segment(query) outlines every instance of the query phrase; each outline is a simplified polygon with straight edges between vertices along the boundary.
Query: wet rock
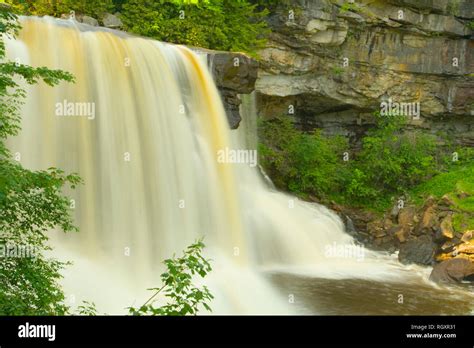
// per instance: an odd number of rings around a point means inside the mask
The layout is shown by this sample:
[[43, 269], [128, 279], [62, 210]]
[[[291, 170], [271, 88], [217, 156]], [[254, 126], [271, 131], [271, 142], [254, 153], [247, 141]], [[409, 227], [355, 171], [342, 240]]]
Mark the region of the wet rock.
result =
[[441, 233], [442, 237], [446, 239], [453, 239], [454, 237], [454, 231], [452, 223], [452, 214], [449, 214], [443, 219], [440, 225]]
[[394, 222], [398, 218], [400, 211], [401, 210], [398, 204], [398, 203], [394, 205], [390, 213], [390, 215]]
[[86, 16], [86, 15], [82, 17], [82, 23], [93, 26], [98, 26], [99, 24], [98, 20], [89, 16]]
[[395, 226], [395, 230], [393, 232], [394, 235], [400, 243], [403, 243], [407, 241], [409, 234], [409, 230], [406, 229], [400, 226], [396, 227]]
[[251, 94], [255, 89], [255, 84], [258, 73], [258, 62], [245, 54], [211, 50], [200, 48], [192, 48], [194, 51], [207, 54], [208, 65], [221, 95], [229, 124], [230, 129], [237, 129], [241, 121], [241, 116], [239, 110], [241, 103], [240, 94]]
[[402, 209], [401, 210], [398, 216], [398, 224], [404, 227], [408, 228], [413, 225], [414, 221], [414, 218], [416, 214], [416, 210], [414, 207], [410, 206]]
[[448, 241], [446, 242], [441, 246], [441, 250], [444, 252], [446, 252], [452, 250], [453, 250], [453, 249], [456, 244], [456, 243], [452, 241]]
[[235, 129], [239, 126], [241, 119], [239, 108], [241, 101], [238, 94], [248, 94], [254, 91], [258, 72], [258, 63], [253, 59], [243, 54], [205, 50], [207, 52], [208, 62], [217, 86], [221, 93], [229, 123], [230, 129]]
[[349, 216], [345, 216], [345, 229], [348, 234], [352, 236], [356, 236], [357, 235], [357, 231], [354, 224], [352, 220]]
[[429, 233], [435, 228], [438, 223], [438, 221], [435, 208], [434, 206], [428, 206], [422, 215], [421, 221], [420, 222], [417, 228], [417, 235]]
[[225, 88], [220, 88], [220, 91], [222, 98], [229, 125], [230, 129], [237, 129], [242, 119], [240, 114], [239, 107], [241, 101], [236, 92], [232, 90]]
[[374, 236], [374, 237], [378, 235], [385, 235], [384, 231], [383, 230], [383, 225], [381, 221], [377, 220], [373, 221], [372, 221], [367, 224], [367, 230], [369, 234]]
[[104, 26], [108, 28], [115, 29], [119, 29], [123, 27], [123, 24], [121, 20], [115, 15], [108, 13], [106, 13], [103, 18], [102, 21]]
[[220, 87], [236, 91], [242, 94], [246, 94], [250, 93], [254, 90], [258, 72], [258, 63], [253, 59], [243, 54], [223, 52], [211, 52], [208, 57], [216, 83]]
[[472, 261], [462, 258], [456, 258], [441, 262], [434, 267], [430, 276], [430, 280], [441, 283], [454, 283], [462, 281], [468, 279], [474, 275], [474, 264]]
[[407, 264], [413, 263], [425, 265], [431, 265], [434, 261], [434, 257], [437, 249], [437, 245], [433, 241], [429, 235], [423, 235], [417, 238], [410, 239], [405, 243], [401, 244], [399, 253], [398, 257], [400, 262]]
[[458, 245], [456, 248], [456, 252], [459, 254], [474, 254], [474, 240], [468, 242]]
[[472, 230], [468, 231], [467, 231], [462, 235], [461, 240], [463, 242], [467, 242], [474, 238], [474, 231]]

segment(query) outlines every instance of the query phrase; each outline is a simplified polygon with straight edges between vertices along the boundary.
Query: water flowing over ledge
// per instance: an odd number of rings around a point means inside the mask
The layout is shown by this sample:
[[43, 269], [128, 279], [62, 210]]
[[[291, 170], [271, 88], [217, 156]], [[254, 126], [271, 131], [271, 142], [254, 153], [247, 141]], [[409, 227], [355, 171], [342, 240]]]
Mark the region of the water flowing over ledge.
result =
[[[213, 259], [214, 268], [208, 284], [216, 298], [212, 306], [215, 313], [296, 313], [296, 309], [265, 275], [269, 272], [287, 272], [328, 279], [345, 279], [360, 278], [383, 282], [426, 283], [426, 271], [418, 267], [402, 267], [393, 258], [363, 249], [355, 244], [336, 215], [324, 207], [299, 201], [295, 198], [272, 190], [260, 175], [259, 170], [244, 163], [219, 163], [217, 152], [224, 149], [245, 149], [249, 146], [243, 133], [255, 128], [250, 124], [231, 134], [220, 97], [206, 64], [206, 56], [197, 54], [184, 47], [171, 45], [107, 30], [93, 30], [74, 22], [47, 18], [22, 18], [23, 28], [17, 40], [6, 42], [9, 58], [24, 63], [69, 71], [76, 77], [76, 84], [63, 83], [55, 90], [42, 85], [28, 87], [28, 99], [23, 109], [22, 135], [10, 142], [11, 152], [21, 154], [21, 162], [30, 169], [42, 169], [54, 166], [80, 175], [86, 183], [76, 191], [68, 193], [74, 201], [75, 218], [81, 232], [75, 234], [54, 233], [52, 239], [57, 255], [75, 263], [66, 271], [64, 285], [71, 298], [92, 300], [106, 313], [123, 313], [125, 307], [139, 303], [146, 297], [146, 289], [156, 285], [163, 260], [201, 236], [205, 236], [208, 257]], [[362, 256], [361, 260], [328, 251], [339, 246], [357, 256]]]

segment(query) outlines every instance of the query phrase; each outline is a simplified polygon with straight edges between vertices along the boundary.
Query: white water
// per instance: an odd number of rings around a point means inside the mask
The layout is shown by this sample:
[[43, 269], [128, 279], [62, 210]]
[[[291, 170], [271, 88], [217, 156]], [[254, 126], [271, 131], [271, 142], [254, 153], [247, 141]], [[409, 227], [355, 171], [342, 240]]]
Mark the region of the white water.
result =
[[[272, 190], [257, 169], [244, 164], [222, 164], [217, 162], [217, 151], [226, 148], [237, 149], [246, 148], [243, 133], [256, 125], [243, 123], [241, 132], [231, 132], [217, 91], [203, 59], [185, 48], [101, 30], [64, 20], [24, 18], [22, 31], [16, 41], [8, 41], [8, 57], [32, 65], [67, 70], [76, 77], [76, 84], [63, 83], [53, 89], [42, 84], [28, 88], [28, 99], [24, 109], [21, 135], [10, 144], [11, 151], [21, 154], [21, 164], [34, 169], [44, 169], [52, 166], [79, 173], [85, 182], [78, 190], [67, 192], [75, 201], [74, 218], [81, 231], [77, 234], [53, 232], [52, 240], [57, 256], [75, 263], [65, 271], [64, 285], [71, 301], [77, 304], [84, 299], [95, 302], [100, 311], [108, 313], [123, 313], [125, 307], [142, 303], [150, 294], [145, 289], [159, 285], [162, 260], [181, 250], [200, 236], [205, 236], [206, 255], [212, 259], [213, 271], [205, 281], [216, 298], [212, 305], [215, 313], [293, 313], [288, 298], [277, 292], [261, 273], [265, 271], [287, 271], [327, 278], [363, 278], [384, 281], [421, 281], [427, 271], [419, 267], [403, 268], [392, 258], [365, 250], [361, 261], [345, 257], [327, 257], [326, 248], [335, 245], [354, 245], [338, 217], [324, 207], [299, 201], [292, 197]], [[55, 104], [62, 101], [95, 103], [96, 116], [93, 121], [83, 117], [65, 117], [55, 115]], [[246, 112], [252, 112], [252, 102], [246, 104]]]

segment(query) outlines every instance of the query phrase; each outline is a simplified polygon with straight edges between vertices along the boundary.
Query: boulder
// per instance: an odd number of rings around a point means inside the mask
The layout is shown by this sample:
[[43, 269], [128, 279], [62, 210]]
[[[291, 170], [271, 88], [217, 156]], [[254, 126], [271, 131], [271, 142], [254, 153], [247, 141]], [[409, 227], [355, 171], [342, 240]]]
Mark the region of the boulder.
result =
[[458, 245], [456, 248], [456, 252], [458, 253], [467, 254], [474, 254], [474, 240]]
[[392, 218], [395, 222], [398, 217], [401, 209], [400, 208], [398, 204], [398, 203], [394, 205], [390, 213], [391, 218]]
[[258, 72], [258, 65], [257, 61], [243, 54], [223, 52], [212, 52], [208, 54], [209, 65], [210, 65], [218, 87], [226, 88], [244, 94], [250, 93], [254, 90]]
[[395, 226], [393, 231], [392, 231], [394, 235], [398, 240], [401, 243], [403, 243], [407, 241], [409, 233], [409, 230], [406, 229], [400, 226], [396, 227]]
[[438, 223], [437, 215], [436, 214], [436, 210], [434, 206], [428, 206], [422, 215], [421, 221], [420, 222], [417, 228], [417, 235], [429, 233], [435, 228]]
[[474, 238], [474, 230], [469, 230], [471, 231], [466, 231], [463, 235], [461, 239], [462, 242], [467, 242]]
[[409, 206], [404, 208], [400, 210], [398, 217], [398, 224], [404, 227], [409, 228], [414, 222], [414, 218], [416, 214], [416, 209], [413, 207]]
[[102, 21], [104, 26], [108, 28], [114, 29], [118, 29], [124, 26], [121, 20], [115, 15], [108, 13], [106, 13]]
[[86, 15], [82, 17], [82, 23], [93, 26], [98, 26], [99, 24], [99, 22], [94, 18]]
[[379, 220], [374, 220], [376, 221], [372, 221], [367, 224], [367, 232], [371, 235], [375, 237], [376, 236], [385, 235], [383, 229], [383, 223]]
[[441, 233], [442, 237], [446, 239], [453, 239], [454, 237], [454, 231], [452, 223], [452, 214], [449, 214], [443, 219], [440, 225]]
[[421, 237], [409, 239], [406, 243], [401, 244], [399, 253], [398, 257], [400, 262], [407, 264], [415, 263], [416, 264], [427, 265], [431, 265], [434, 261], [434, 257], [437, 249], [437, 245], [433, 241], [431, 237], [427, 235], [422, 235]]
[[454, 283], [462, 281], [474, 276], [474, 264], [472, 261], [462, 258], [453, 258], [455, 259], [446, 260], [436, 265], [433, 269], [430, 276], [430, 280], [441, 283]]
[[258, 62], [245, 54], [213, 51], [206, 50], [208, 59], [208, 64], [210, 67], [217, 86], [220, 90], [229, 123], [230, 129], [235, 129], [239, 126], [241, 119], [239, 108], [241, 101], [238, 94], [249, 94], [254, 90], [258, 72]]

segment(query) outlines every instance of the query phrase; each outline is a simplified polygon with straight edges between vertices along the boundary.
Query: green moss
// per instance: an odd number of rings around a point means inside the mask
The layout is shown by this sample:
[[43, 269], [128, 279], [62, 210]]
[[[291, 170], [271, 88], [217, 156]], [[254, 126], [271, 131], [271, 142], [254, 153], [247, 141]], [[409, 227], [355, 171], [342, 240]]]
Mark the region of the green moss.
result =
[[470, 194], [474, 194], [474, 164], [469, 164], [458, 168], [449, 170], [449, 171], [438, 175], [413, 189], [412, 192], [413, 197], [420, 199], [423, 199], [425, 196], [432, 195], [439, 198], [446, 194], [451, 194], [457, 192], [465, 192]]
[[455, 213], [453, 216], [453, 227], [456, 232], [463, 232], [467, 230], [471, 230], [474, 229], [474, 217], [466, 214], [460, 213]]
[[472, 30], [474, 30], [474, 20], [472, 20], [466, 25]]
[[348, 12], [348, 11], [355, 12], [360, 12], [361, 10], [360, 6], [358, 4], [349, 2], [347, 2], [343, 4], [340, 9], [341, 13]]
[[447, 11], [449, 14], [456, 15], [459, 13], [460, 1], [461, 0], [450, 0], [448, 4]]
[[334, 75], [338, 76], [341, 75], [344, 71], [344, 69], [342, 67], [334, 66], [332, 69], [333, 76]]
[[[438, 175], [418, 186], [412, 192], [416, 204], [421, 204], [425, 198], [431, 195], [438, 198], [447, 194], [454, 203], [450, 208], [457, 212], [453, 216], [453, 226], [456, 232], [463, 232], [467, 230], [474, 229], [474, 163], [469, 163], [460, 167], [449, 170], [449, 171]], [[460, 193], [466, 193], [461, 196]]]

